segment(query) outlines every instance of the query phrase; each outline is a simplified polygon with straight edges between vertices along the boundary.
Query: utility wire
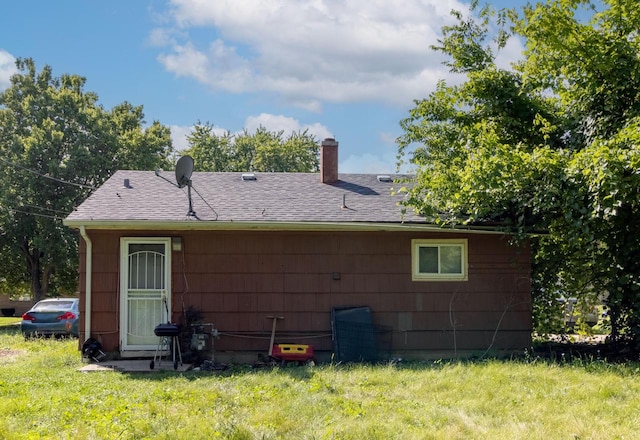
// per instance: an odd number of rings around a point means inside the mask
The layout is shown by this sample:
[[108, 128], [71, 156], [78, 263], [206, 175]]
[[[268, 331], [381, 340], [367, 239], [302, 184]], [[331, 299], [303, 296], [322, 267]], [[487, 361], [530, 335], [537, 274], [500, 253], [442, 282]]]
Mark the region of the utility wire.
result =
[[56, 216], [31, 212], [25, 211], [19, 209], [4, 207], [4, 209], [10, 212], [36, 216], [36, 217], [40, 217], [52, 219], [57, 220], [62, 220], [65, 218]]
[[214, 221], [218, 219], [218, 214], [208, 201], [200, 194], [196, 188], [192, 185], [191, 187], [202, 200], [211, 210], [215, 216]]
[[49, 176], [45, 175], [25, 167], [19, 164], [13, 163], [1, 158], [0, 157], [0, 161], [7, 165], [18, 168], [41, 177], [52, 180], [59, 183], [71, 185], [83, 188], [91, 189], [94, 190], [98, 188], [90, 185], [81, 184], [67, 181]]
[[35, 205], [28, 204], [24, 204], [23, 207], [32, 208], [51, 212], [65, 215], [65, 216], [69, 214], [68, 212], [39, 206]]

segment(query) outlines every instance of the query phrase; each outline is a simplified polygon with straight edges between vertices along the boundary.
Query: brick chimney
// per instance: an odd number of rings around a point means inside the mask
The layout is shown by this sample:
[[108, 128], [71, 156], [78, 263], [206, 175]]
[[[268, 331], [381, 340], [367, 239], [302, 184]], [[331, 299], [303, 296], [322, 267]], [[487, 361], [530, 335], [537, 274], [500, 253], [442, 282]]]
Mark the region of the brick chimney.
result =
[[338, 181], [338, 142], [331, 138], [327, 138], [322, 141], [320, 148], [320, 175], [322, 183], [331, 184]]

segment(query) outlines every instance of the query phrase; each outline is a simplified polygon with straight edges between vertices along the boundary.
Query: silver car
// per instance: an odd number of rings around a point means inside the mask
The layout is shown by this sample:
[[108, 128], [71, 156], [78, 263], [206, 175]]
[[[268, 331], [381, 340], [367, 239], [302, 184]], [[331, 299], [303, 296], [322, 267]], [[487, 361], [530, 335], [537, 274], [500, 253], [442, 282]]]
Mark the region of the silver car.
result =
[[79, 299], [75, 298], [52, 298], [39, 301], [28, 311], [22, 315], [21, 330], [25, 337], [38, 336], [73, 336], [78, 337], [79, 309]]

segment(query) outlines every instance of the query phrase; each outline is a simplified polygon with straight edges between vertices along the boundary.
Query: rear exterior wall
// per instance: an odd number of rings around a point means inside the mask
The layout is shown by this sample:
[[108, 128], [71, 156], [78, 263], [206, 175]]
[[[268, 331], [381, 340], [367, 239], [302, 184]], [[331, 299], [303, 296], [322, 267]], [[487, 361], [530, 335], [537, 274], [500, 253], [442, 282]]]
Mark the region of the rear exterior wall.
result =
[[[506, 236], [491, 234], [412, 232], [320, 232], [234, 231], [184, 231], [152, 233], [88, 230], [93, 245], [92, 308], [92, 336], [102, 342], [105, 351], [119, 351], [119, 255], [120, 237], [149, 236], [178, 237], [182, 238], [182, 251], [172, 253], [172, 309], [174, 322], [184, 322], [184, 311], [190, 307], [203, 312], [205, 322], [213, 323], [222, 335], [215, 342], [216, 353], [266, 351], [272, 324], [271, 316], [285, 317], [277, 325], [276, 342], [310, 344], [319, 352], [329, 353], [332, 349], [331, 326], [332, 307], [369, 306], [374, 323], [385, 335], [385, 345], [394, 355], [408, 358], [443, 357], [489, 351], [516, 351], [531, 346], [530, 256], [528, 248], [511, 246]], [[464, 238], [468, 240], [468, 281], [412, 281], [411, 239]], [[80, 257], [82, 312], [85, 304], [85, 245]]]

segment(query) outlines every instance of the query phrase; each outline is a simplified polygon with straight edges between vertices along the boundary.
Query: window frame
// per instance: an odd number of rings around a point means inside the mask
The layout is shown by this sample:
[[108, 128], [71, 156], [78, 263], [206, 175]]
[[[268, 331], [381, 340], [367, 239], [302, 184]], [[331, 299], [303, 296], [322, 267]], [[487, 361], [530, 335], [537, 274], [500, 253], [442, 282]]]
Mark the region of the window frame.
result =
[[[412, 281], [468, 281], [468, 239], [412, 239], [411, 243], [412, 263]], [[444, 273], [440, 273], [441, 268], [440, 247], [445, 246], [459, 246], [461, 249], [461, 274]], [[420, 247], [438, 247], [438, 273], [428, 273], [420, 272]]]

